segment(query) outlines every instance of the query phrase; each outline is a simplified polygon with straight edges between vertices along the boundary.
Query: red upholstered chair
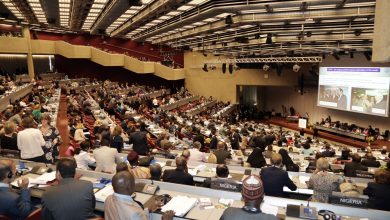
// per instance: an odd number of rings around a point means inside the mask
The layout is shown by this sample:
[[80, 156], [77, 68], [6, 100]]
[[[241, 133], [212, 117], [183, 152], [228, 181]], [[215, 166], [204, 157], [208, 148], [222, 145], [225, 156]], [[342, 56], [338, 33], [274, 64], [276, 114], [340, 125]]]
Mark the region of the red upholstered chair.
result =
[[30, 214], [26, 219], [27, 220], [40, 220], [41, 218], [42, 212], [42, 208], [39, 208], [37, 209], [31, 213]]
[[[42, 209], [40, 208], [37, 209], [31, 213], [30, 214], [25, 220], [40, 220], [41, 218], [42, 213]], [[0, 215], [0, 220], [10, 220], [12, 219], [4, 215]]]
[[10, 220], [12, 219], [4, 215], [0, 215], [0, 220]]

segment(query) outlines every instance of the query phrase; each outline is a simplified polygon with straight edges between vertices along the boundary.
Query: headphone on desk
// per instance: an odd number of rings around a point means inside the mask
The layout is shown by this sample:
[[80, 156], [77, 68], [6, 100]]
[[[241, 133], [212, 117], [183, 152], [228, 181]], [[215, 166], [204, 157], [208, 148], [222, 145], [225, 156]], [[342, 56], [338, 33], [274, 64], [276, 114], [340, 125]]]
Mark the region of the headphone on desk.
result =
[[318, 213], [318, 215], [322, 216], [324, 220], [336, 220], [336, 216], [334, 212], [327, 210], [319, 210]]

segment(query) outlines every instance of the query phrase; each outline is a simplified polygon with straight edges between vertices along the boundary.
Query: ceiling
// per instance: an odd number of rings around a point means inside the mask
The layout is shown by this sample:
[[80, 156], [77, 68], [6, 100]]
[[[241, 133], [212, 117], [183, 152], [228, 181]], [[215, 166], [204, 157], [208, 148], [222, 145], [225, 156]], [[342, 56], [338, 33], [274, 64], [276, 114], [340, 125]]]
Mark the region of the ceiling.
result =
[[0, 0], [0, 18], [3, 22], [14, 21], [30, 24], [32, 29], [64, 33], [87, 32], [131, 39], [137, 41], [146, 41], [151, 43], [168, 45], [174, 48], [213, 53], [219, 55], [248, 56], [280, 56], [293, 55], [336, 54], [371, 51], [374, 27], [375, 7], [375, 0], [221, 0]]

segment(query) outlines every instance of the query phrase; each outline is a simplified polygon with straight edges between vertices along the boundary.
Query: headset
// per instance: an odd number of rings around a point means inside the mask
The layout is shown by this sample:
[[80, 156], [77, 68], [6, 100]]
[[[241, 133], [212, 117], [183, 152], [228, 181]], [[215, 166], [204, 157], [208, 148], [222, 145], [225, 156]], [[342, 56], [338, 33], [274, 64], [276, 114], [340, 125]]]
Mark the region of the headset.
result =
[[327, 210], [319, 210], [318, 213], [318, 215], [322, 216], [324, 220], [336, 220], [336, 216], [337, 217], [334, 212]]

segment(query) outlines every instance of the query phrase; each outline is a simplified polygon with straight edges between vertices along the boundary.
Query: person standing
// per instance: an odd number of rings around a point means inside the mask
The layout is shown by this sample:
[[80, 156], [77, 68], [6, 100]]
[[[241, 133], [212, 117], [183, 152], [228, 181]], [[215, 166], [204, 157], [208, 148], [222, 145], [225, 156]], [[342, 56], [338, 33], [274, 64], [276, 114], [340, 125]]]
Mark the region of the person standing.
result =
[[30, 116], [26, 116], [22, 121], [22, 125], [24, 129], [17, 134], [17, 141], [18, 149], [20, 150], [22, 159], [28, 160], [36, 162], [45, 162], [45, 158], [43, 149], [42, 148], [45, 144], [46, 143], [40, 130], [35, 128], [34, 127], [34, 121], [32, 117]]
[[51, 126], [51, 118], [49, 114], [48, 113], [44, 113], [42, 114], [40, 130], [42, 133], [43, 137], [45, 141], [45, 146], [44, 144], [43, 149], [45, 156], [45, 163], [53, 163], [59, 159], [59, 146], [62, 142], [61, 138], [58, 131], [55, 127]]

